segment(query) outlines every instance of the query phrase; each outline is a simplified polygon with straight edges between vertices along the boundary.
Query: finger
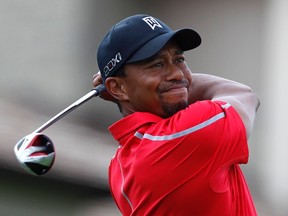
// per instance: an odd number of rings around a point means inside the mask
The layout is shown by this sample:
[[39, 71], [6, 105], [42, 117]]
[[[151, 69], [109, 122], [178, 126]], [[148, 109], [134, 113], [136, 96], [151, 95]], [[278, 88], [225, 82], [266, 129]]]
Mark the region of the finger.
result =
[[97, 73], [93, 75], [93, 79], [92, 82], [94, 87], [95, 87], [103, 83], [102, 78], [100, 72]]
[[98, 76], [100, 75], [101, 77], [100, 71], [97, 72], [97, 73], [93, 75], [93, 80]]

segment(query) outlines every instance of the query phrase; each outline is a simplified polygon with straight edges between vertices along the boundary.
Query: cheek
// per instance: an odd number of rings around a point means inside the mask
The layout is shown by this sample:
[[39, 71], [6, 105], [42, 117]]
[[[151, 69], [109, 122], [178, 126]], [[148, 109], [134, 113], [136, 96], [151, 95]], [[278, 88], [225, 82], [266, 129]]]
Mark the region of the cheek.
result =
[[136, 86], [130, 91], [129, 96], [131, 97], [131, 101], [134, 102], [142, 102], [146, 101], [146, 102], [155, 100], [157, 97], [157, 92], [156, 87], [150, 84], [144, 85], [140, 83], [138, 85], [134, 85]]
[[150, 79], [146, 79], [145, 82], [135, 82], [135, 80], [132, 88], [130, 86], [129, 91], [129, 97], [131, 105], [138, 111], [150, 111], [159, 107], [160, 102], [159, 101], [159, 96], [157, 92], [157, 89], [158, 85]]
[[144, 95], [149, 98], [155, 96], [153, 95], [157, 93], [157, 89], [160, 82], [161, 81], [160, 78], [155, 77], [143, 76], [139, 76], [137, 79], [131, 80], [131, 84], [129, 90], [132, 95], [139, 94], [138, 96]]
[[191, 85], [192, 82], [192, 74], [189, 68], [187, 67], [185, 67], [182, 71], [185, 77]]
[[185, 70], [183, 73], [185, 77], [185, 78], [188, 82], [189, 84], [189, 88], [187, 89], [191, 89], [192, 84], [193, 76], [190, 70], [188, 69], [189, 70]]

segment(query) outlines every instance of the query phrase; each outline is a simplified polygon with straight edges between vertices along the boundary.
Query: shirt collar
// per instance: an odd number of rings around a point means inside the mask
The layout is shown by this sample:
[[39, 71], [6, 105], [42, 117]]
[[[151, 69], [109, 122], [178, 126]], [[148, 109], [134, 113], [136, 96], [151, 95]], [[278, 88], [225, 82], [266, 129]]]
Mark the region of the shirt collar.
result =
[[158, 122], [163, 119], [162, 118], [153, 114], [145, 112], [136, 112], [124, 118], [123, 118], [115, 123], [109, 127], [109, 130], [115, 139], [118, 140], [122, 138], [124, 136], [136, 130], [145, 124], [150, 123], [154, 123]]

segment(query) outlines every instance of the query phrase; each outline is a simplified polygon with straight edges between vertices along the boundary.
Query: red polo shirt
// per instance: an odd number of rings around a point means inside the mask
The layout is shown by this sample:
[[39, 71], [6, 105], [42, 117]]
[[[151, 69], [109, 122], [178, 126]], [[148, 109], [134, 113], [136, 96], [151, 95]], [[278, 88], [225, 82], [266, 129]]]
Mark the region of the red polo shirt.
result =
[[118, 207], [124, 216], [129, 215], [178, 216], [221, 216], [250, 216], [257, 215], [248, 187], [238, 164], [248, 163], [248, 151], [247, 140], [244, 126], [239, 116], [231, 105], [222, 102], [202, 101], [191, 105], [187, 108], [166, 119], [161, 118], [150, 113], [143, 113], [137, 112], [122, 119], [109, 128], [112, 134], [120, 145], [109, 166], [109, 182], [112, 195]]

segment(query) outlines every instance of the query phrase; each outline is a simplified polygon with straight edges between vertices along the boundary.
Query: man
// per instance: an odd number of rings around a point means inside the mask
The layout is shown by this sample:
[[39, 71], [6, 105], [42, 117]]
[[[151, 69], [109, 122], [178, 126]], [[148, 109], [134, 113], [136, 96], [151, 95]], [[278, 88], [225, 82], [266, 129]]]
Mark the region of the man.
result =
[[190, 29], [172, 30], [160, 20], [147, 15], [140, 14], [126, 18], [113, 26], [103, 39], [98, 49], [97, 56], [98, 64], [101, 74], [95, 74], [93, 78], [94, 87], [104, 82], [107, 92], [102, 94], [102, 98], [117, 103], [124, 118], [111, 126], [109, 130], [119, 143], [119, 147], [109, 167], [109, 181], [112, 195], [118, 207], [123, 215], [190, 216], [215, 215], [245, 215], [250, 216], [257, 215], [249, 190], [239, 165], [248, 162], [248, 149], [247, 140], [252, 129], [256, 112], [259, 105], [258, 99], [251, 89], [245, 85], [215, 76], [204, 74], [192, 74], [185, 61], [184, 51], [196, 48], [201, 43], [201, 39], [197, 32]]

